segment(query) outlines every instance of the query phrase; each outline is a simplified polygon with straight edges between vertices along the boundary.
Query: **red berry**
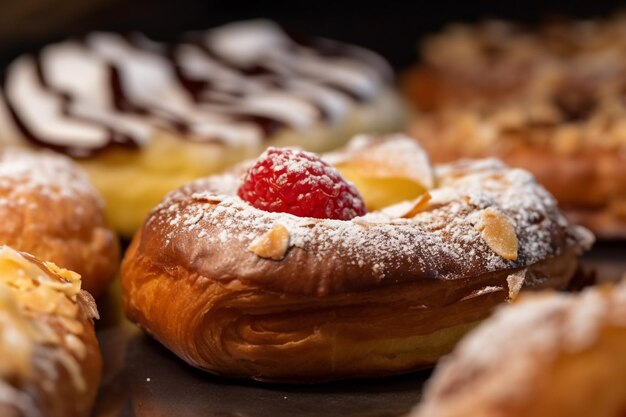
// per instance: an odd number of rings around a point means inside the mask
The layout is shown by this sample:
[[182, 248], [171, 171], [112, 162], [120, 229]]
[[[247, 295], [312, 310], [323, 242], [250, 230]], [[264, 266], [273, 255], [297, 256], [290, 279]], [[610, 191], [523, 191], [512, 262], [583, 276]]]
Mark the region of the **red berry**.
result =
[[353, 185], [344, 180], [337, 170], [311, 153], [290, 149], [269, 148], [246, 173], [243, 183], [238, 190], [238, 196], [255, 207], [264, 211], [289, 213], [297, 216], [343, 220], [348, 220], [366, 213], [365, 206], [361, 197]]

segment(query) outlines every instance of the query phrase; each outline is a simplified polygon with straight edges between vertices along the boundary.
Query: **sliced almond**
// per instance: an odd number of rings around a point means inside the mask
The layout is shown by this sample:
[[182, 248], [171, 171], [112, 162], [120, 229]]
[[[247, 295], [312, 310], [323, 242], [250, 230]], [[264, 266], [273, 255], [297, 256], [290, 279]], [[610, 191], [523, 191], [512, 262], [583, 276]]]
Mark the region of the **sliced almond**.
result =
[[461, 301], [469, 300], [470, 299], [483, 296], [487, 294], [490, 294], [500, 292], [504, 290], [503, 287], [499, 286], [487, 286], [485, 287], [474, 291], [468, 295], [462, 298]]
[[552, 139], [552, 144], [557, 153], [565, 155], [570, 155], [580, 150], [582, 146], [582, 141], [583, 139], [578, 127], [566, 126], [558, 128]]
[[526, 277], [527, 269], [524, 269], [511, 274], [507, 277], [507, 281], [509, 292], [508, 300], [512, 301], [516, 299], [522, 287]]
[[508, 217], [498, 210], [490, 207], [482, 211], [480, 220], [475, 226], [491, 250], [503, 258], [509, 260], [516, 260], [518, 256], [518, 241], [515, 229]]
[[275, 260], [279, 260], [283, 259], [287, 251], [289, 244], [289, 231], [282, 225], [278, 224], [254, 241], [248, 248], [252, 252], [260, 257]]
[[414, 218], [417, 214], [426, 210], [432, 197], [430, 193], [426, 192], [419, 197], [413, 201], [413, 206], [408, 212], [401, 216], [403, 218]]
[[398, 218], [402, 218], [409, 219], [415, 217], [417, 214], [426, 210], [432, 197], [430, 193], [426, 192], [415, 199], [411, 201], [400, 203], [383, 209], [383, 212], [391, 217]]
[[192, 193], [192, 198], [197, 201], [201, 201], [202, 202], [216, 205], [221, 203], [225, 198], [225, 196], [221, 195], [213, 194], [202, 192], [197, 192], [193, 194]]

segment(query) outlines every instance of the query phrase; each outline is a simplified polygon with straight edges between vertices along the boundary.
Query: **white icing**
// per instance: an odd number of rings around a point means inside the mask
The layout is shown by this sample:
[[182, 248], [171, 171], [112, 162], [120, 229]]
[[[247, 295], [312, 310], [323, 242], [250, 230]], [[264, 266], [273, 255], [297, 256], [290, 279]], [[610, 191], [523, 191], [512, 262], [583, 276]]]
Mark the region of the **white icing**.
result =
[[[361, 62], [350, 59], [330, 57], [322, 57], [313, 50], [303, 47], [297, 47], [299, 51], [298, 59], [293, 59], [293, 52], [285, 48], [288, 46], [295, 47], [278, 26], [269, 21], [262, 20], [239, 22], [223, 26], [207, 33], [205, 42], [211, 47], [222, 57], [230, 61], [244, 66], [260, 61], [275, 65], [283, 71], [302, 74], [321, 81], [331, 82], [351, 90], [356, 90], [366, 96], [370, 96], [378, 89], [377, 76], [372, 68]], [[363, 53], [363, 49], [358, 52]]]
[[104, 146], [107, 142], [106, 132], [96, 125], [66, 118], [61, 115], [62, 104], [58, 95], [51, 94], [40, 86], [36, 79], [35, 68], [30, 57], [22, 57], [13, 63], [7, 74], [7, 81], [6, 94], [21, 117], [24, 121], [36, 135], [45, 137], [50, 144], [55, 145], [76, 144], [81, 146], [94, 147]]
[[378, 89], [378, 85], [372, 82], [372, 75], [373, 70], [368, 68], [360, 63], [357, 63], [352, 60], [347, 60], [343, 58], [326, 58], [322, 60], [317, 56], [310, 54], [305, 54], [296, 61], [294, 61], [295, 66], [299, 72], [322, 81], [334, 83], [350, 90], [355, 90], [367, 97], [371, 97]]
[[249, 65], [275, 53], [283, 47], [289, 44], [281, 29], [275, 24], [269, 21], [261, 20], [255, 20], [253, 21], [231, 23], [210, 31], [206, 34], [205, 41], [217, 54], [231, 62], [241, 65]]
[[203, 115], [197, 112], [191, 100], [174, 78], [173, 68], [161, 56], [134, 47], [119, 35], [104, 33], [93, 33], [87, 39], [87, 45], [95, 54], [116, 67], [120, 72], [122, 87], [133, 103], [146, 107], [157, 113], [162, 112], [162, 118], [167, 119], [169, 115], [181, 118], [188, 118], [192, 120], [201, 119]]
[[[379, 91], [388, 74], [384, 62], [374, 54], [356, 47], [339, 45], [342, 56], [328, 56], [314, 48], [297, 45], [277, 26], [265, 20], [231, 24], [204, 33], [204, 47], [187, 40], [169, 47], [153, 42], [140, 35], [127, 38], [111, 33], [92, 33], [82, 41], [67, 41], [44, 48], [39, 57], [45, 84], [40, 83], [36, 71], [36, 57], [25, 56], [17, 59], [7, 70], [6, 102], [25, 125], [24, 138], [30, 139], [29, 133], [48, 146], [64, 149], [76, 156], [85, 156], [114, 142], [143, 146], [158, 129], [181, 131], [183, 136], [194, 141], [215, 140], [230, 144], [258, 144], [268, 133], [260, 123], [247, 116], [264, 117], [294, 129], [306, 129], [322, 121], [339, 122], [357, 103], [351, 94], [367, 101]], [[117, 109], [112, 79], [113, 70], [117, 74], [123, 95], [130, 106]], [[263, 67], [268, 71], [246, 76], [246, 68]], [[191, 88], [177, 76], [177, 68], [183, 78], [198, 84], [199, 88]], [[17, 125], [3, 130], [20, 132], [21, 126]], [[64, 102], [70, 114], [62, 114]]]
[[[208, 56], [195, 46], [183, 44], [176, 50], [176, 56], [183, 72], [195, 79], [210, 81], [215, 87], [203, 96], [207, 99], [218, 97], [232, 104], [231, 111], [250, 111], [282, 120], [297, 127], [306, 127], [316, 122], [318, 118], [317, 110], [310, 102], [320, 104], [330, 115], [332, 119], [337, 119], [348, 110], [350, 102], [345, 96], [329, 88], [297, 75], [292, 69], [294, 60], [292, 51], [286, 51], [278, 55], [277, 46], [284, 42], [277, 41], [266, 49], [256, 49], [248, 55], [248, 49], [240, 50], [233, 45], [240, 41], [241, 34], [232, 31], [247, 25], [242, 23], [234, 26], [209, 32], [207, 43], [215, 48], [217, 52], [230, 62], [244, 65], [259, 60], [277, 72], [285, 86], [280, 88], [273, 87], [270, 82], [262, 77], [254, 79], [243, 77], [240, 72], [227, 66]], [[256, 27], [252, 26], [243, 30], [248, 36], [250, 31], [263, 31], [264, 26]], [[228, 106], [218, 106], [214, 104], [208, 107], [216, 109], [229, 109]], [[232, 97], [233, 93], [245, 94], [244, 98]], [[245, 55], [246, 60], [238, 59], [240, 54]], [[285, 88], [289, 91], [286, 95]]]

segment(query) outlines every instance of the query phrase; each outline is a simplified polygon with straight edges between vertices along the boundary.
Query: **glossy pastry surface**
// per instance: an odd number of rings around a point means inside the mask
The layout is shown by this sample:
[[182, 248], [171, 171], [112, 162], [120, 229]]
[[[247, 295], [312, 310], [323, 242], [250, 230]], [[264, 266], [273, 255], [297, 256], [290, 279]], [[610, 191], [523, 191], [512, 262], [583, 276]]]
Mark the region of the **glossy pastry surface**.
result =
[[[384, 152], [388, 170], [373, 176], [418, 181], [424, 187], [417, 198], [346, 220], [319, 219], [257, 209], [236, 195], [247, 164], [223, 175], [201, 179], [171, 194], [152, 213], [131, 244], [121, 269], [126, 315], [190, 364], [217, 374], [266, 380], [302, 382], [400, 373], [433, 364], [469, 328], [488, 315], [496, 304], [515, 297], [521, 288], [565, 288], [577, 267], [576, 256], [592, 242], [588, 232], [565, 221], [551, 196], [535, 183], [531, 175], [493, 161], [467, 162], [438, 166], [427, 176], [428, 167], [413, 167], [417, 160], [427, 162], [422, 150], [410, 139], [402, 136], [382, 139], [360, 137], [344, 152], [327, 157], [340, 169], [350, 167], [352, 173], [359, 171], [355, 161], [366, 161], [370, 177], [372, 163]], [[398, 170], [398, 160], [410, 164]]]
[[148, 211], [169, 191], [195, 178], [217, 172], [245, 159], [256, 156], [269, 145], [293, 145], [316, 151], [328, 150], [341, 145], [354, 133], [362, 131], [381, 131], [397, 128], [401, 118], [401, 104], [390, 86], [391, 71], [382, 58], [364, 49], [324, 39], [296, 40], [270, 21], [250, 21], [230, 24], [210, 31], [188, 34], [175, 44], [159, 44], [139, 34], [92, 33], [83, 38], [50, 45], [37, 54], [19, 57], [8, 69], [0, 107], [0, 131], [4, 143], [54, 149], [76, 158], [87, 171], [107, 201], [110, 218], [117, 229], [129, 237], [139, 227]]
[[626, 361], [624, 354], [626, 347], [626, 282], [618, 285], [587, 289], [580, 294], [567, 295], [550, 293], [524, 296], [510, 306], [504, 307], [461, 342], [455, 351], [441, 362], [425, 392], [422, 403], [411, 416], [422, 417], [446, 417], [476, 415], [488, 417], [543, 416], [576, 416], [621, 417], [626, 409]]
[[30, 417], [88, 417], [95, 397], [100, 379], [102, 361], [92, 322], [98, 315], [94, 300], [88, 293], [80, 289], [80, 277], [75, 273], [38, 260], [30, 255], [16, 251], [6, 246], [0, 246], [0, 353], [3, 359], [0, 363], [0, 412], [3, 416]]
[[45, 261], [52, 261], [60, 266], [78, 272], [82, 277], [82, 287], [96, 297], [101, 294], [114, 277], [118, 269], [119, 253], [117, 237], [106, 225], [103, 202], [85, 174], [77, 165], [68, 158], [48, 152], [34, 152], [16, 149], [0, 149], [0, 243], [30, 253]]

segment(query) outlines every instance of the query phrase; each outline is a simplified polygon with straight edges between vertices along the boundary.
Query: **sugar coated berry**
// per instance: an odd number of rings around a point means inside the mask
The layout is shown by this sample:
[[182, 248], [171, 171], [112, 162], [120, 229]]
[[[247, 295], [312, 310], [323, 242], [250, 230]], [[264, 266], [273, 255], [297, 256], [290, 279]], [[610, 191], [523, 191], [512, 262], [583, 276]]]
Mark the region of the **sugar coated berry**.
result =
[[292, 149], [269, 148], [246, 173], [244, 180], [238, 191], [239, 197], [258, 209], [273, 212], [282, 212], [304, 217], [348, 220], [366, 213], [365, 204], [355, 187], [342, 178], [338, 171], [315, 155], [310, 153]]

